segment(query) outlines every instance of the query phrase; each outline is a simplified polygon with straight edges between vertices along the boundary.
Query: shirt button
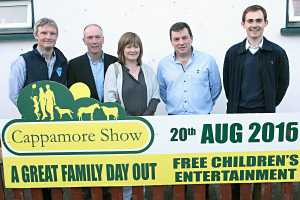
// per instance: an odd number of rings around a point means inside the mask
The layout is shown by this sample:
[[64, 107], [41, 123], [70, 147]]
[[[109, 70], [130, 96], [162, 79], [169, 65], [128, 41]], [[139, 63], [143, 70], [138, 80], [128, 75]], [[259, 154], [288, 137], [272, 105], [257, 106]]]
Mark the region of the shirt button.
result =
[[188, 90], [184, 90], [184, 93], [188, 92], [186, 91]]
[[186, 80], [183, 81], [186, 82]]

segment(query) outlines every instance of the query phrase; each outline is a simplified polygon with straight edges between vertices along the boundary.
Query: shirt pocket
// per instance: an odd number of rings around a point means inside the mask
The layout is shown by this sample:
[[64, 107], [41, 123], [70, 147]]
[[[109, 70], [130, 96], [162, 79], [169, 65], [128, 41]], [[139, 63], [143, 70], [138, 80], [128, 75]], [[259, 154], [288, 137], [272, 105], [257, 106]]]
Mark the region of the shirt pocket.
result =
[[205, 68], [196, 68], [190, 71], [189, 77], [192, 83], [195, 84], [208, 85], [209, 81], [209, 77], [208, 70], [205, 66]]

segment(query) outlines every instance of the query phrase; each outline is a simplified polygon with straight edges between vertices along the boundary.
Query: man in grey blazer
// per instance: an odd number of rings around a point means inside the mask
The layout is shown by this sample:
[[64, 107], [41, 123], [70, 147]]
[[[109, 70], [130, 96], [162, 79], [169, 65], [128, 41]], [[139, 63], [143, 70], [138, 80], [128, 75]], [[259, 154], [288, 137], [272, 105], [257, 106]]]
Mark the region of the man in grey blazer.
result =
[[104, 93], [103, 91], [104, 79], [106, 71], [109, 65], [117, 61], [118, 59], [111, 55], [107, 54], [103, 52], [102, 47], [104, 43], [104, 38], [102, 29], [99, 25], [95, 24], [89, 24], [84, 28], [83, 35], [84, 33], [83, 41], [87, 48], [87, 53], [71, 60], [69, 63], [67, 82], [68, 87], [77, 82], [82, 82], [86, 84], [89, 88], [91, 92], [91, 97], [100, 101], [103, 102], [103, 97]]

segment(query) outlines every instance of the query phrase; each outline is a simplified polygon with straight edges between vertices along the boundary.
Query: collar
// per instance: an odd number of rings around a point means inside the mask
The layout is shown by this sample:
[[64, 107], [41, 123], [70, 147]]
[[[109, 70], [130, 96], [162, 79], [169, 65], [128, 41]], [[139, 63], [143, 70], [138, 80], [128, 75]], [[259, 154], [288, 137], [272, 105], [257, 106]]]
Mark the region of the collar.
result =
[[[37, 52], [38, 54], [44, 58], [45, 58], [45, 57], [42, 50], [39, 48], [38, 47], [36, 43], [33, 47]], [[50, 59], [56, 56], [55, 49], [54, 47], [53, 50], [52, 55]]]
[[[262, 46], [259, 47], [263, 50], [270, 51], [272, 51], [273, 50], [272, 45], [272, 43], [264, 37], [263, 38], [262, 42], [263, 41], [262, 43], [261, 41], [262, 45]], [[240, 44], [239, 42], [238, 53], [241, 54], [246, 53], [248, 49], [245, 48], [247, 44], [245, 43], [247, 43], [247, 39], [244, 39]]]
[[95, 64], [101, 63], [104, 62], [104, 55], [103, 50], [100, 58], [100, 59], [95, 61], [93, 60], [92, 59], [88, 52], [87, 51], [87, 55], [89, 59], [90, 63]]
[[262, 38], [258, 46], [259, 47], [252, 47], [249, 40], [247, 38], [245, 45], [246, 50], [251, 49], [255, 49], [262, 48], [264, 39]]
[[[176, 53], [175, 50], [172, 56], [175, 63], [176, 61], [177, 63], [176, 57]], [[195, 57], [194, 56], [194, 50], [193, 45], [191, 48], [192, 54], [191, 58]]]

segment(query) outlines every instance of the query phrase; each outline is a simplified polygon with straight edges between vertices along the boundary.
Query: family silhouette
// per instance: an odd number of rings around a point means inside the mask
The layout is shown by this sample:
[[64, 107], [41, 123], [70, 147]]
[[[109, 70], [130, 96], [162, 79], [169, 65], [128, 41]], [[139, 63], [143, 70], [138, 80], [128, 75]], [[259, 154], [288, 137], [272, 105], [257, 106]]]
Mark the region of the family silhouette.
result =
[[[73, 113], [72, 109], [62, 107], [56, 104], [56, 97], [49, 84], [43, 86], [37, 87], [37, 84], [32, 84], [32, 96], [29, 96], [33, 103], [33, 110], [36, 120], [47, 120], [53, 121], [55, 118], [55, 111], [58, 119], [63, 119], [63, 116], [70, 118], [68, 119], [73, 119]], [[103, 106], [97, 103], [92, 103], [94, 104], [79, 107], [76, 112], [78, 120], [83, 120], [83, 116], [85, 115], [85, 119], [94, 120], [95, 109], [102, 109], [103, 113], [106, 118], [106, 120], [110, 120], [110, 118], [117, 120], [119, 116], [119, 112], [118, 107], [109, 107]]]
[[[39, 87], [38, 97], [37, 95], [30, 96], [33, 102], [34, 115], [35, 114], [36, 115], [36, 119], [39, 120], [45, 120], [48, 116], [50, 120], [54, 120], [54, 107], [56, 104], [56, 99], [54, 93], [51, 89], [50, 85], [48, 84], [46, 84], [46, 90], [43, 89], [43, 87]], [[33, 92], [36, 90], [37, 86], [38, 85], [34, 84], [32, 86]]]

